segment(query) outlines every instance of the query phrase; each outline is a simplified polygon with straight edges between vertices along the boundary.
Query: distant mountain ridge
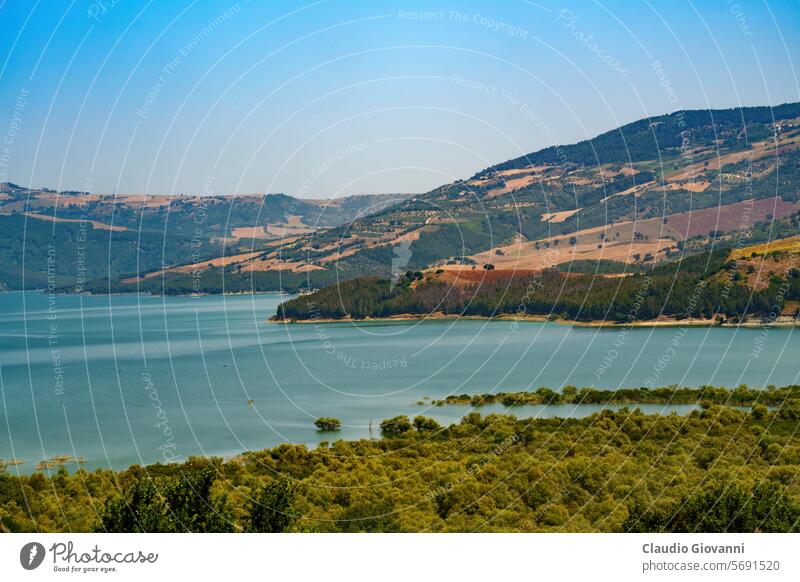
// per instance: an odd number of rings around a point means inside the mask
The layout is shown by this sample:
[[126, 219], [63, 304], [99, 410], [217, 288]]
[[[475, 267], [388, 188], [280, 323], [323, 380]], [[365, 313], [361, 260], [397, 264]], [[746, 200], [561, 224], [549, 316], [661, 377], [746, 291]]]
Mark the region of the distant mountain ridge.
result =
[[281, 194], [218, 195], [195, 196], [177, 195], [109, 195], [72, 191], [59, 192], [46, 188], [26, 188], [10, 182], [0, 183], [0, 288], [21, 289], [51, 287], [101, 290], [104, 281], [108, 284], [136, 274], [179, 264], [208, 260], [223, 255], [264, 248], [277, 241], [342, 224], [359, 215], [380, 210], [404, 198], [403, 194], [359, 195], [330, 200], [305, 200]]
[[678, 148], [685, 144], [683, 132], [688, 131], [690, 142], [693, 133], [699, 128], [715, 127], [720, 133], [732, 127], [745, 127], [750, 124], [768, 125], [781, 120], [800, 118], [800, 103], [787, 103], [772, 107], [764, 106], [711, 110], [682, 110], [651, 118], [644, 118], [574, 144], [548, 147], [487, 168], [476, 174], [475, 178], [506, 170], [515, 169], [537, 164], [559, 164], [564, 158], [577, 163], [600, 164], [634, 162], [655, 159], [663, 148]]

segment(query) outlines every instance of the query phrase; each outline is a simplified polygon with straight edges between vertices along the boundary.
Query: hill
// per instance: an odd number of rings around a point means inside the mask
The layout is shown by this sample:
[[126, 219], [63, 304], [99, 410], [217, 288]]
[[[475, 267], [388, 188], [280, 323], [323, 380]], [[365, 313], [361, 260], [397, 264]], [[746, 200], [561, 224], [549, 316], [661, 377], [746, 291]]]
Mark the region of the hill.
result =
[[[191, 246], [184, 237], [194, 231], [197, 201], [169, 205], [168, 213], [152, 209], [168, 202], [149, 197], [145, 211], [101, 203], [93, 226], [107, 245], [152, 228], [156, 243], [140, 249], [141, 258], [90, 276], [85, 289], [99, 292], [140, 290], [161, 293], [265, 291], [314, 289], [364, 276], [394, 278], [404, 271], [440, 270], [461, 272], [489, 262], [502, 270], [537, 271], [566, 264], [611, 261], [632, 266], [631, 271], [646, 270], [663, 261], [716, 248], [755, 243], [777, 238], [765, 225], [773, 225], [787, 237], [800, 208], [800, 103], [773, 107], [685, 111], [640, 120], [576, 144], [555, 146], [492, 166], [472, 176], [411, 197], [370, 199], [352, 198], [326, 208], [321, 219], [319, 205], [279, 195], [208, 204], [201, 243]], [[58, 219], [75, 220], [75, 212], [58, 206]], [[9, 287], [19, 287], [19, 276], [3, 279]], [[17, 190], [17, 212], [46, 213], [21, 207]], [[133, 257], [122, 241], [119, 255]], [[112, 224], [132, 231], [103, 230]], [[48, 195], [43, 191], [36, 199], [46, 202]], [[116, 265], [118, 258], [98, 262]]]
[[[554, 319], [585, 322], [619, 323], [648, 322], [675, 323], [679, 322], [737, 324], [755, 322], [794, 324], [800, 311], [800, 255], [795, 237], [769, 246], [760, 245], [736, 250], [720, 249], [661, 263], [648, 270], [614, 274], [601, 274], [600, 265], [592, 272], [572, 272], [554, 268], [540, 270], [500, 270], [487, 263], [480, 269], [453, 272], [440, 269], [424, 272], [406, 272], [397, 282], [373, 277], [355, 279], [282, 303], [274, 319], [280, 321], [306, 321], [403, 317], [423, 318], [445, 316], [501, 317], [511, 319]], [[753, 249], [766, 248], [760, 255]]]
[[109, 285], [144, 272], [151, 272], [176, 265], [204, 262], [225, 255], [269, 248], [277, 241], [292, 239], [318, 229], [340, 225], [361, 214], [380, 210], [404, 197], [400, 195], [373, 195], [351, 196], [333, 200], [303, 200], [282, 194], [264, 195], [216, 196], [209, 191], [197, 196], [101, 195], [84, 192], [58, 192], [48, 189], [30, 189], [3, 182], [0, 186], [0, 285], [8, 289], [59, 288], [107, 290]]
[[[786, 227], [800, 209], [800, 177], [798, 173], [800, 125], [800, 103], [771, 107], [757, 107], [732, 110], [684, 111], [635, 122], [581, 143], [550, 148], [490, 167], [467, 180], [459, 180], [342, 225], [283, 242], [256, 255], [237, 257], [225, 265], [202, 270], [201, 280], [213, 288], [297, 289], [316, 288], [361, 276], [394, 277], [405, 270], [439, 269], [460, 271], [485, 262], [500, 263], [507, 269], [537, 270], [577, 260], [611, 260], [636, 266], [632, 271], [678, 256], [736, 243], [740, 233], [756, 228], [758, 223], [779, 222]], [[187, 289], [191, 280], [178, 270], [168, 270], [151, 283], [151, 291]]]

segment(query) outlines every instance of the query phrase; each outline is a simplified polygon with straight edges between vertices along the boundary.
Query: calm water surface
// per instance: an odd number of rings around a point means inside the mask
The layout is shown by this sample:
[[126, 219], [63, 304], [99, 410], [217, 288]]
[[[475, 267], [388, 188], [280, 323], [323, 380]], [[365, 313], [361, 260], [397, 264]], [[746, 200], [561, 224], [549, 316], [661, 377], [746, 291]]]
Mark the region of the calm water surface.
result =
[[[338, 416], [345, 425], [335, 438], [370, 437], [369, 425], [391, 416], [425, 414], [447, 424], [471, 410], [462, 406], [433, 407], [416, 404], [451, 394], [524, 390], [544, 386], [559, 388], [567, 384], [613, 388], [647, 385], [784, 385], [798, 382], [800, 367], [800, 337], [794, 329], [640, 328], [627, 330], [578, 328], [555, 324], [469, 321], [350, 324], [307, 324], [287, 326], [265, 323], [282, 298], [277, 295], [186, 297], [120, 296], [54, 296], [28, 292], [0, 294], [0, 458], [25, 460], [9, 471], [31, 472], [42, 459], [60, 455], [85, 458], [87, 467], [122, 467], [197, 454], [229, 455], [288, 442], [312, 444], [331, 437], [316, 432], [312, 422], [319, 416]], [[587, 415], [602, 406], [515, 407], [512, 412], [518, 417]], [[692, 406], [642, 406], [645, 411], [686, 413]], [[499, 405], [480, 409], [481, 413], [509, 411]]]

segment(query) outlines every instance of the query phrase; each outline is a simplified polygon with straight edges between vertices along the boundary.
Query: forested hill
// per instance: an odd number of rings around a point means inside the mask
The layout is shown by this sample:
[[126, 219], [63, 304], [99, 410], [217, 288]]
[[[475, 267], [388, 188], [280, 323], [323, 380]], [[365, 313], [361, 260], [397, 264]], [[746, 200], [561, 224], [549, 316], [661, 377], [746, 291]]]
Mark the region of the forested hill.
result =
[[731, 324], [752, 320], [793, 322], [797, 317], [800, 301], [800, 243], [797, 236], [782, 246], [764, 245], [734, 252], [724, 249], [703, 253], [660, 265], [648, 271], [610, 277], [591, 273], [567, 273], [552, 268], [539, 272], [499, 272], [486, 268], [449, 274], [442, 270], [430, 272], [406, 272], [396, 283], [372, 277], [349, 281], [288, 301], [279, 307], [275, 320], [302, 321], [321, 319], [356, 319], [410, 316], [426, 317], [434, 315], [525, 318], [535, 316], [566, 320], [628, 323], [636, 321], [667, 320], [678, 321], [702, 319]]

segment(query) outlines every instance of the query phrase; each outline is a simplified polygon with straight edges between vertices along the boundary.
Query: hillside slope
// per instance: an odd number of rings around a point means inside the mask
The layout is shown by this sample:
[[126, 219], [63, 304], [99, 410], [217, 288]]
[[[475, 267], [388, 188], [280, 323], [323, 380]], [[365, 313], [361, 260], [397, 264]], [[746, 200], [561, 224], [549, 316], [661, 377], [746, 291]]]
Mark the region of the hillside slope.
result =
[[204, 261], [220, 256], [267, 248], [275, 242], [310, 233], [317, 229], [340, 225], [359, 215], [380, 210], [402, 199], [404, 195], [373, 195], [351, 196], [333, 200], [303, 200], [280, 194], [266, 195], [218, 196], [208, 193], [202, 196], [99, 195], [82, 192], [58, 192], [47, 189], [28, 189], [9, 183], [0, 183], [0, 286], [9, 289], [53, 288], [102, 289], [112, 283], [135, 275], [183, 264]]
[[274, 319], [280, 321], [307, 321], [403, 317], [424, 318], [447, 316], [501, 317], [508, 319], [557, 319], [571, 321], [629, 324], [635, 322], [740, 324], [795, 325], [800, 310], [800, 237], [731, 250], [721, 249], [663, 263], [648, 270], [611, 276], [595, 273], [574, 273], [551, 269], [532, 271], [497, 270], [489, 267], [452, 274], [444, 270], [405, 273], [398, 282], [370, 277], [349, 281], [282, 303]]
[[[285, 289], [316, 288], [361, 276], [394, 277], [406, 270], [441, 269], [458, 272], [486, 262], [503, 263], [503, 269], [540, 269], [576, 260], [611, 260], [631, 265], [632, 270], [650, 267], [661, 260], [732, 244], [741, 232], [751, 230], [759, 221], [788, 223], [800, 209], [800, 152], [800, 103], [778, 106], [709, 111], [685, 111], [634, 122], [585, 142], [549, 148], [488, 168], [467, 180], [456, 181], [340, 226], [292, 239], [256, 255], [240, 257], [222, 267], [214, 266], [200, 276], [213, 289]], [[150, 289], [174, 291], [187, 288], [189, 280], [184, 271], [160, 273]]]
[[[143, 259], [89, 278], [88, 289], [101, 292], [138, 290], [166, 293], [313, 289], [363, 276], [396, 277], [404, 271], [430, 269], [459, 272], [487, 262], [508, 270], [539, 270], [576, 261], [612, 261], [629, 265], [631, 271], [646, 269], [663, 260], [737, 243], [740, 234], [773, 222], [786, 229], [800, 209], [800, 103], [726, 110], [684, 111], [637, 121], [578, 144], [551, 147], [488, 168], [472, 176], [399, 201], [355, 199], [325, 209], [322, 220], [310, 220], [319, 207], [283, 196], [228, 199], [207, 206], [203, 241], [188, 248], [178, 233], [193, 233], [196, 201], [169, 205], [169, 212], [136, 211], [107, 204], [94, 220], [130, 229], [133, 235], [152, 226], [162, 250], [140, 249]], [[127, 231], [101, 230], [106, 242], [126, 239]], [[59, 207], [58, 217], [73, 220], [76, 213]], [[164, 231], [179, 239], [164, 240]]]

